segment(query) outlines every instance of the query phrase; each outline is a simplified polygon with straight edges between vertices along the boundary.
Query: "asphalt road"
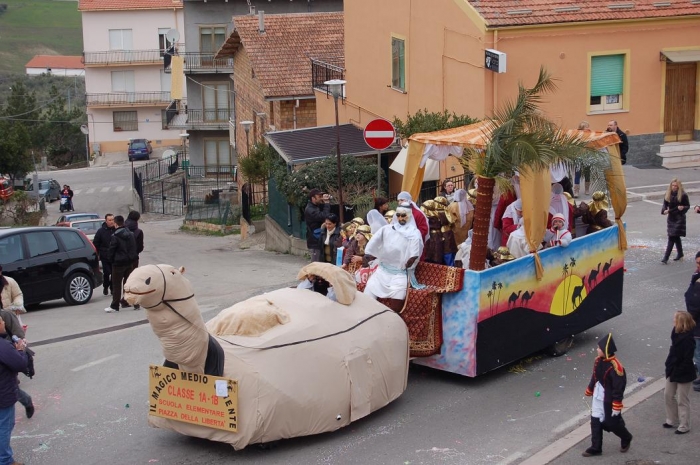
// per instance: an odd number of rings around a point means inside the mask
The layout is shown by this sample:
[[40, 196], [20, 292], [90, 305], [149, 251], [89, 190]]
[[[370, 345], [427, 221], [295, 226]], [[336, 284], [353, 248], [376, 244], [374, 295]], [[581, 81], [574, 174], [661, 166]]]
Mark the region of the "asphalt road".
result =
[[[16, 458], [29, 464], [96, 463], [133, 464], [202, 464], [226, 462], [280, 464], [515, 464], [587, 420], [588, 407], [582, 398], [594, 357], [597, 338], [611, 330], [615, 335], [620, 357], [626, 367], [631, 391], [662, 377], [674, 310], [683, 309], [682, 296], [694, 267], [692, 258], [699, 245], [700, 215], [689, 214], [686, 260], [665, 265], [659, 263], [666, 242], [665, 217], [661, 216], [659, 200], [630, 202], [625, 216], [630, 247], [627, 251], [623, 314], [578, 336], [568, 355], [556, 359], [538, 355], [475, 379], [471, 379], [412, 365], [406, 393], [391, 405], [335, 433], [281, 441], [264, 451], [254, 445], [236, 453], [231, 447], [147, 427], [147, 365], [162, 362], [159, 343], [147, 324], [119, 329], [119, 325], [142, 321], [142, 312], [130, 310], [104, 315], [107, 298], [99, 294], [86, 306], [70, 307], [56, 300], [25, 316], [30, 341], [37, 341], [37, 378], [21, 381], [24, 388], [33, 396], [38, 412], [28, 421], [19, 409], [12, 442]], [[206, 319], [245, 297], [290, 284], [303, 260], [297, 257], [237, 248], [238, 238], [193, 237], [177, 231], [178, 221], [148, 221], [143, 224], [147, 244], [141, 262], [185, 265]], [[58, 179], [73, 186], [120, 186], [121, 168], [110, 167], [99, 172], [73, 173], [77, 181]], [[663, 171], [639, 174], [661, 185], [677, 174], [685, 181], [700, 181], [700, 173], [694, 170]], [[129, 204], [109, 192], [94, 196], [95, 205], [116, 209]], [[81, 335], [85, 330], [103, 328], [102, 334]], [[49, 342], [64, 335], [68, 340]]]

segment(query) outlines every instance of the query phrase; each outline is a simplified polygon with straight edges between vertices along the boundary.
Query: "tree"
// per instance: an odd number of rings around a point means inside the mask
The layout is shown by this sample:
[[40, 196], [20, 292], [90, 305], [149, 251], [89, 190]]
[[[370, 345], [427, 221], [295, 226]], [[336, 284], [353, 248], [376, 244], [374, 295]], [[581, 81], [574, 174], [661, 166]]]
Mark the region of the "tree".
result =
[[85, 159], [84, 153], [86, 149], [84, 142], [84, 137], [80, 130], [80, 124], [84, 117], [84, 109], [77, 106], [67, 109], [66, 100], [54, 84], [52, 85], [49, 94], [50, 101], [43, 116], [44, 122], [40, 125], [41, 129], [36, 140], [39, 146], [43, 148], [51, 164], [60, 166], [73, 163], [76, 159], [81, 160]]
[[5, 173], [9, 175], [13, 181], [18, 177], [23, 177], [32, 170], [32, 161], [27, 153], [31, 142], [28, 131], [23, 125], [12, 124], [0, 116], [0, 150], [0, 173]]
[[432, 132], [440, 130], [463, 126], [478, 122], [478, 120], [465, 115], [458, 115], [455, 113], [450, 113], [445, 109], [442, 113], [436, 112], [430, 112], [426, 109], [422, 110], [418, 110], [414, 115], [407, 115], [405, 123], [395, 116], [393, 122], [395, 128], [398, 135], [403, 139], [407, 139], [412, 135], [417, 133]]
[[263, 203], [266, 203], [267, 193], [266, 194], [267, 185], [273, 162], [277, 155], [275, 151], [267, 143], [257, 143], [253, 145], [248, 156], [239, 158], [238, 165], [241, 173], [246, 180], [252, 184], [261, 184], [263, 187]]
[[509, 179], [514, 171], [529, 170], [533, 172], [547, 169], [553, 164], [560, 162], [574, 163], [577, 158], [600, 159], [600, 154], [595, 150], [587, 147], [586, 142], [577, 136], [569, 136], [546, 117], [539, 107], [542, 101], [542, 95], [553, 91], [557, 88], [550, 74], [541, 67], [537, 83], [531, 88], [525, 88], [520, 82], [517, 99], [513, 102], [508, 102], [496, 112], [493, 118], [488, 119], [487, 130], [490, 139], [483, 152], [470, 148], [466, 149], [462, 161], [477, 177], [477, 201], [474, 219], [474, 229], [469, 266], [470, 270], [484, 270], [487, 253], [489, 225], [494, 188], [497, 182], [503, 190], [510, 189]]

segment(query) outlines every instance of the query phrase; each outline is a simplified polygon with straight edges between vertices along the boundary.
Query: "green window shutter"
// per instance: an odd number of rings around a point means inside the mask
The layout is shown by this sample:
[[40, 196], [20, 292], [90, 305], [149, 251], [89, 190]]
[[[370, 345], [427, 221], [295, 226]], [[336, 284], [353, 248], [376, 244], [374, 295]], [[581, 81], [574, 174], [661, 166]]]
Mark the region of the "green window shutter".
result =
[[608, 95], [623, 94], [624, 62], [624, 55], [614, 55], [596, 56], [592, 57], [591, 66], [591, 96], [594, 97]]

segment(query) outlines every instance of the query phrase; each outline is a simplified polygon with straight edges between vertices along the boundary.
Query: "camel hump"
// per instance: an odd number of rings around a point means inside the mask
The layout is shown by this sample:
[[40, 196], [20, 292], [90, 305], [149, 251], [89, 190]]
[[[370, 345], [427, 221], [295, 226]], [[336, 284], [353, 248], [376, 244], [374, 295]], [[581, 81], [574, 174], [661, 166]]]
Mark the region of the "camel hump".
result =
[[217, 336], [230, 336], [235, 335], [257, 337], [276, 326], [287, 323], [291, 320], [288, 313], [263, 296], [259, 296], [239, 303], [224, 310], [207, 324], [208, 331]]

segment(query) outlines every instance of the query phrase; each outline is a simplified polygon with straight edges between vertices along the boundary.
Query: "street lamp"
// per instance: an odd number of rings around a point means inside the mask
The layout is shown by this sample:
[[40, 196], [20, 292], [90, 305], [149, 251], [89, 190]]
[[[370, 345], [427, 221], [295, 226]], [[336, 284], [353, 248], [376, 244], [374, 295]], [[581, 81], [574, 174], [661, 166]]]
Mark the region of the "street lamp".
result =
[[338, 99], [342, 94], [343, 85], [347, 84], [345, 80], [337, 79], [326, 81], [324, 83], [329, 89], [332, 96], [333, 96], [335, 109], [336, 129], [336, 145], [337, 167], [337, 176], [339, 205], [339, 216], [340, 224], [344, 224], [344, 207], [342, 186], [341, 169], [340, 135], [339, 128]]
[[253, 121], [247, 120], [245, 121], [241, 121], [240, 123], [242, 126], [245, 132], [246, 136], [246, 144], [247, 150], [246, 155], [249, 155], [250, 150], [249, 141], [249, 133], [254, 123]]
[[187, 159], [187, 142], [189, 135], [187, 132], [184, 132], [179, 135], [182, 141], [183, 149], [183, 158], [182, 165], [185, 172], [184, 181], [184, 187], [183, 204], [187, 206], [188, 200], [188, 182], [189, 162]]

